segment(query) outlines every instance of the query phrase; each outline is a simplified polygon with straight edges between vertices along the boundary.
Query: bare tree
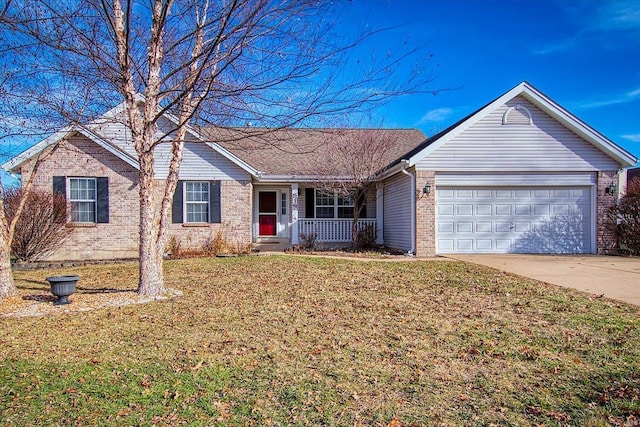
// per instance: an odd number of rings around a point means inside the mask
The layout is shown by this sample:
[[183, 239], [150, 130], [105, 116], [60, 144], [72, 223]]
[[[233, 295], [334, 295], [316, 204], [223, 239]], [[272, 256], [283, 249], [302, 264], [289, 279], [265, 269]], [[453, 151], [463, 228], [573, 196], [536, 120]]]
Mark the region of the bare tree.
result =
[[378, 177], [378, 173], [394, 159], [393, 154], [400, 155], [404, 153], [397, 151], [397, 141], [393, 131], [381, 129], [363, 129], [351, 130], [343, 129], [328, 137], [327, 142], [323, 149], [325, 153], [322, 163], [318, 164], [320, 187], [322, 191], [336, 195], [344, 200], [350, 201], [353, 205], [352, 242], [354, 249], [360, 249], [363, 237], [372, 238], [367, 236], [368, 230], [360, 230], [358, 223], [365, 205], [367, 196], [374, 187]]
[[[167, 241], [171, 206], [189, 126], [198, 124], [243, 125], [249, 122], [276, 129], [293, 126], [317, 124], [321, 119], [366, 109], [404, 93], [420, 92], [430, 80], [420, 66], [405, 75], [396, 74], [398, 66], [412, 56], [413, 49], [375, 59], [375, 63], [350, 57], [353, 48], [376, 31], [360, 34], [349, 42], [341, 35], [334, 12], [338, 4], [309, 0], [81, 0], [69, 2], [25, 0], [7, 3], [0, 16], [0, 30], [7, 41], [3, 62], [10, 71], [5, 85], [15, 92], [3, 91], [1, 97], [11, 99], [13, 117], [32, 117], [41, 113], [47, 123], [66, 121], [77, 125], [89, 122], [107, 107], [124, 100], [124, 114], [119, 118], [128, 128], [139, 162], [140, 230], [140, 275], [138, 291], [149, 296], [164, 292], [162, 257]], [[159, 144], [171, 145], [171, 154], [166, 180], [154, 180], [155, 161], [154, 153]], [[173, 120], [169, 123], [161, 118], [168, 115]]]

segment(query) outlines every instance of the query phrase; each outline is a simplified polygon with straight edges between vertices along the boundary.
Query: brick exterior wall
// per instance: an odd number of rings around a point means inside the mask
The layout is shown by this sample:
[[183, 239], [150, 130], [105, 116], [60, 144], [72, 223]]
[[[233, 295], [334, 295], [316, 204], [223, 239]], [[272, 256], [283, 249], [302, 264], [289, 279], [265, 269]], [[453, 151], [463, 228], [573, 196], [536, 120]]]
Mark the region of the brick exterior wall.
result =
[[[416, 256], [423, 257], [435, 256], [435, 182], [435, 171], [429, 171], [419, 170], [415, 172], [416, 176], [416, 250]], [[427, 181], [431, 186], [431, 193], [427, 195], [423, 193], [423, 189]]]
[[606, 188], [612, 183], [618, 183], [617, 171], [603, 171], [598, 173], [597, 178], [596, 203], [597, 227], [597, 254], [605, 254], [615, 252], [617, 244], [615, 236], [607, 231], [604, 224], [607, 212], [610, 207], [614, 206], [617, 200], [617, 196], [606, 194]]
[[[109, 177], [109, 224], [78, 224], [73, 226], [69, 238], [60, 249], [47, 258], [51, 260], [87, 260], [138, 257], [139, 210], [138, 171], [133, 167], [85, 137], [77, 136], [60, 145], [53, 154], [40, 164], [34, 184], [36, 188], [52, 191], [53, 185], [53, 176], [102, 177]], [[222, 223], [199, 226], [186, 226], [182, 224], [171, 224], [169, 234], [175, 236], [181, 243], [183, 248], [199, 248], [220, 230], [227, 241], [238, 246], [251, 244], [251, 203], [252, 186], [251, 182], [221, 181], [221, 194]], [[25, 184], [33, 168], [33, 162], [26, 162], [20, 170]], [[160, 194], [164, 181], [157, 181]]]
[[236, 181], [226, 180], [221, 182], [221, 214], [222, 222], [218, 224], [170, 224], [169, 229], [169, 236], [179, 241], [182, 249], [200, 249], [210, 240], [215, 238], [218, 232], [222, 233], [223, 240], [234, 249], [240, 251], [249, 249], [252, 241], [251, 225], [252, 221], [252, 185], [250, 181]]

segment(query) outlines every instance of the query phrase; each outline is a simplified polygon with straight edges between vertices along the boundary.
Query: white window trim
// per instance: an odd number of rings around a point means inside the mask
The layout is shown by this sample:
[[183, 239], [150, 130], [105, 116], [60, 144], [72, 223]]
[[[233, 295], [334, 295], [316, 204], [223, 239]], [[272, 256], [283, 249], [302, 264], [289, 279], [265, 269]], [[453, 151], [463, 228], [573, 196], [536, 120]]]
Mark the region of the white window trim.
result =
[[[182, 187], [183, 193], [183, 223], [188, 224], [205, 224], [210, 222], [211, 214], [211, 208], [210, 204], [211, 194], [211, 186], [209, 181], [205, 181], [185, 180]], [[208, 197], [206, 201], [187, 201], [187, 189], [188, 185], [193, 183], [197, 183], [206, 184]], [[189, 218], [187, 206], [190, 205], [207, 205], [207, 216], [206, 221], [188, 221], [188, 216]]]
[[[319, 189], [315, 189], [314, 198], [314, 216], [319, 219], [352, 219], [353, 215], [347, 218], [343, 218], [339, 216], [339, 208], [350, 207], [355, 208], [354, 201], [346, 197], [341, 196], [335, 193], [333, 195], [333, 204], [329, 205], [321, 205], [317, 203], [318, 197], [317, 198], [318, 193], [322, 193], [326, 196], [330, 196], [330, 194]], [[333, 207], [333, 217], [329, 218], [324, 217], [319, 218], [317, 209], [319, 207]]]
[[[67, 199], [72, 207], [76, 203], [93, 203], [93, 219], [89, 221], [76, 221], [73, 217], [73, 209], [70, 213], [71, 218], [69, 219], [71, 223], [72, 222], [80, 224], [95, 224], [97, 221], [97, 181], [95, 177], [67, 177]], [[73, 180], [93, 181], [94, 199], [71, 199], [71, 181]]]

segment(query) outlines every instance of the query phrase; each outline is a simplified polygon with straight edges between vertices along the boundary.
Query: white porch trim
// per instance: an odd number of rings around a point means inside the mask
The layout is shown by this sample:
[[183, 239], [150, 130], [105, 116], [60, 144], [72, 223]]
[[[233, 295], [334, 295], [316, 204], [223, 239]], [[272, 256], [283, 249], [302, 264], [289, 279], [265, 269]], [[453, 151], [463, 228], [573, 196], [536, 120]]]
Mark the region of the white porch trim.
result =
[[[311, 234], [316, 234], [318, 242], [350, 242], [352, 238], [353, 219], [299, 219], [299, 233], [308, 235]], [[370, 226], [377, 227], [378, 220], [375, 218], [358, 219], [358, 226], [360, 230], [363, 227]]]
[[291, 186], [291, 243], [295, 245], [299, 243], [299, 237], [298, 214], [298, 196], [299, 188], [298, 183], [292, 183]]

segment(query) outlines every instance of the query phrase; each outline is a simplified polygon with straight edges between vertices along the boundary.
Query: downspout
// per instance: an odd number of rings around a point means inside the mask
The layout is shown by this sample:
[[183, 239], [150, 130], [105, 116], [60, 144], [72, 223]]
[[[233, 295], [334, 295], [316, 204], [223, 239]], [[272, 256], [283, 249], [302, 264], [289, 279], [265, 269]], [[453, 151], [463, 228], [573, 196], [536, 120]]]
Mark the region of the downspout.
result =
[[415, 255], [416, 239], [416, 178], [414, 174], [408, 172], [406, 169], [408, 165], [408, 161], [403, 160], [403, 165], [401, 171], [404, 174], [410, 177], [411, 181], [411, 244], [411, 248], [407, 254], [413, 256]]

